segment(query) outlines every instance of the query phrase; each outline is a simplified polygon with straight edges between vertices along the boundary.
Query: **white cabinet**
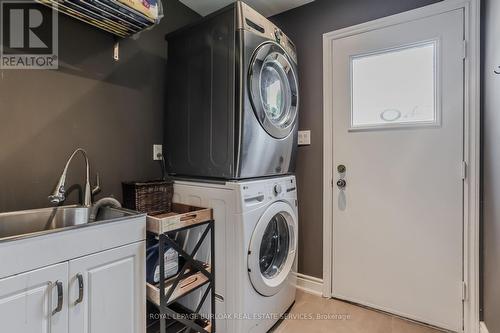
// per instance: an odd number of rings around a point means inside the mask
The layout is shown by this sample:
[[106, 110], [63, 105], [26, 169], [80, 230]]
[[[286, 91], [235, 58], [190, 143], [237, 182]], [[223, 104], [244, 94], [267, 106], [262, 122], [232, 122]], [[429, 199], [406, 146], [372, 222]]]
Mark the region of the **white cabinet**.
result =
[[[146, 300], [145, 291], [146, 287], [145, 258], [146, 214], [133, 215], [124, 210], [125, 217], [103, 222], [95, 222], [80, 228], [71, 228], [64, 231], [0, 242], [0, 333], [76, 333], [80, 332], [93, 333], [145, 333]], [[80, 274], [83, 288], [82, 301], [74, 304], [79, 297], [78, 274]], [[60, 310], [51, 315], [58, 305], [60, 299]]]
[[146, 325], [145, 300], [145, 247], [144, 242], [140, 242], [69, 261], [69, 333], [144, 333]]
[[67, 291], [68, 281], [68, 263], [66, 262], [10, 277], [0, 280], [0, 331], [5, 332], [28, 333], [66, 333], [68, 325]]
[[145, 241], [139, 242], [71, 260], [55, 265], [6, 278], [0, 280], [0, 332], [17, 333], [146, 333], [145, 256]]

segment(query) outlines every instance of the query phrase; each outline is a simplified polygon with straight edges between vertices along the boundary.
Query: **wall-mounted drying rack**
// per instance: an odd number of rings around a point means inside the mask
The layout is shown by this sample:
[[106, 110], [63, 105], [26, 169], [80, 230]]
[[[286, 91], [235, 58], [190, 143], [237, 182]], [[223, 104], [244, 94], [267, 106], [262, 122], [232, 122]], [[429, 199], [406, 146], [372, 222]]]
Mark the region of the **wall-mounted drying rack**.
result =
[[144, 30], [149, 29], [158, 24], [163, 16], [163, 9], [161, 0], [36, 0], [39, 2], [67, 15], [123, 38], [131, 36]]

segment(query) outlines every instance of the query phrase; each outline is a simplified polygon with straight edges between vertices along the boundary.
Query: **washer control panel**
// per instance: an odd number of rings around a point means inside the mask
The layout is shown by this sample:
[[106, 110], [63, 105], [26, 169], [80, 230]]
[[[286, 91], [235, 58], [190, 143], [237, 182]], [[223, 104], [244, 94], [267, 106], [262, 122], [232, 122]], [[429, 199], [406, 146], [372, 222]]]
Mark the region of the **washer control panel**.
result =
[[284, 179], [274, 182], [271, 187], [270, 190], [271, 193], [274, 198], [286, 197], [287, 196], [294, 195], [296, 191], [296, 187], [295, 178], [284, 178]]
[[273, 180], [244, 184], [242, 188], [243, 192], [243, 199], [245, 206], [252, 206], [262, 204], [271, 201], [275, 201], [278, 199], [284, 199], [294, 197], [296, 197], [296, 182], [294, 177], [284, 177]]

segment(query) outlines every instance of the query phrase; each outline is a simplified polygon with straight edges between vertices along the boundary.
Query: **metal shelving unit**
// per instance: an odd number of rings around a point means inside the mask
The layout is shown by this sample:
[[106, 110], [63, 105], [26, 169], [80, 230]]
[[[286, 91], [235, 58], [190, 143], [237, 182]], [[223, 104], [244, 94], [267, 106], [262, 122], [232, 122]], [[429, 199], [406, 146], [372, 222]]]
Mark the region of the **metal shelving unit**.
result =
[[[149, 301], [157, 306], [160, 312], [159, 327], [155, 332], [165, 333], [176, 332], [192, 332], [211, 333], [215, 332], [215, 281], [214, 268], [215, 252], [214, 243], [215, 239], [214, 226], [214, 221], [212, 217], [212, 210], [179, 204], [173, 204], [173, 212], [154, 216], [148, 216], [147, 231], [159, 240], [159, 258], [163, 258], [163, 254], [166, 248], [170, 247], [177, 251], [180, 257], [184, 258], [185, 262], [177, 275], [169, 279], [165, 279], [165, 273], [164, 260], [160, 260], [160, 281], [158, 285], [147, 284], [147, 297]], [[197, 227], [204, 227], [202, 235], [190, 253], [186, 252], [176, 241], [173, 234]], [[195, 309], [188, 309], [177, 302], [183, 297], [207, 285], [207, 287], [199, 303]], [[208, 239], [210, 239], [210, 263], [204, 263], [195, 259], [197, 252]], [[200, 312], [203, 305], [210, 296], [210, 319], [203, 318]]]

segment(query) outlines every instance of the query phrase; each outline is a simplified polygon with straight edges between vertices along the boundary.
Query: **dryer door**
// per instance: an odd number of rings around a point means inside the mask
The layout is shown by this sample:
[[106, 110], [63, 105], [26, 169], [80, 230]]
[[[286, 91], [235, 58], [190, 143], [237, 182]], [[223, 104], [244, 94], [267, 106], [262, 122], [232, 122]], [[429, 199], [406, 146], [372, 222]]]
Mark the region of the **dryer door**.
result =
[[250, 98], [256, 116], [263, 127], [270, 135], [276, 138], [284, 138], [289, 135], [293, 128], [297, 118], [299, 97], [298, 92], [298, 86], [296, 70], [285, 50], [278, 44], [274, 42], [265, 42], [255, 52], [252, 59], [249, 70], [249, 88]]
[[291, 273], [295, 258], [297, 243], [297, 218], [292, 208], [289, 204], [282, 202], [276, 202], [267, 209], [260, 219], [255, 229], [251, 239], [248, 257], [248, 269], [250, 279], [256, 291], [265, 296], [271, 296], [279, 292], [282, 287], [286, 284], [288, 278]]

